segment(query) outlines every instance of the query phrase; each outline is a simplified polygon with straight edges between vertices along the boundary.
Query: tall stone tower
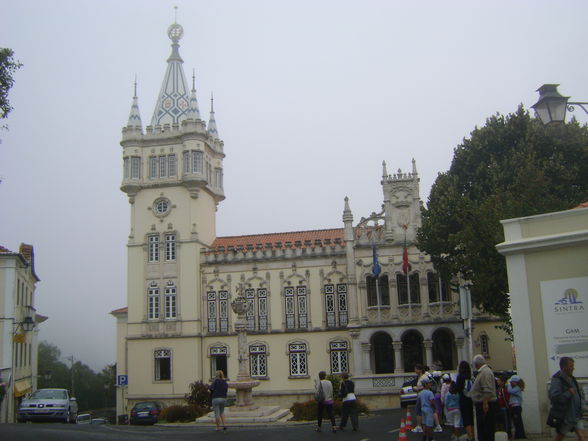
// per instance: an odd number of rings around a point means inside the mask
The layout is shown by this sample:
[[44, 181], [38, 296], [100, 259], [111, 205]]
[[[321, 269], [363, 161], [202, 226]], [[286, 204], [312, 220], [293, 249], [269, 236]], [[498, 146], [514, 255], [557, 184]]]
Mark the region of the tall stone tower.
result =
[[[128, 375], [135, 380], [129, 383], [128, 398], [145, 394], [164, 396], [173, 395], [174, 384], [184, 385], [196, 376], [201, 377], [199, 358], [201, 352], [200, 339], [173, 338], [195, 336], [201, 333], [200, 270], [200, 251], [202, 247], [210, 245], [216, 236], [215, 217], [217, 204], [224, 199], [223, 184], [223, 142], [219, 139], [212, 103], [208, 125], [201, 119], [193, 76], [190, 88], [183, 70], [183, 61], [179, 53], [179, 42], [183, 35], [183, 27], [174, 22], [168, 29], [167, 33], [172, 42], [166, 71], [151, 122], [143, 132], [136, 90], [127, 125], [122, 131], [122, 140], [124, 172], [121, 190], [128, 195], [130, 206], [130, 232], [128, 240], [128, 306], [127, 343]], [[171, 351], [182, 351], [193, 361], [194, 369], [177, 369], [172, 381]], [[153, 390], [135, 390], [133, 385], [152, 384]]]

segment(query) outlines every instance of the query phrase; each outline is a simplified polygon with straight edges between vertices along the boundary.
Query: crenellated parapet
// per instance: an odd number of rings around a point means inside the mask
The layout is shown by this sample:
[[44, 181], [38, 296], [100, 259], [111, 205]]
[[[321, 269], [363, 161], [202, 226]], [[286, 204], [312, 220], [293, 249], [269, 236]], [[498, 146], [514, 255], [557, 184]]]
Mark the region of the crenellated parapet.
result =
[[333, 243], [328, 240], [325, 241], [317, 240], [313, 242], [309, 240], [304, 242], [288, 242], [262, 243], [232, 246], [225, 247], [220, 246], [202, 251], [201, 258], [201, 263], [206, 264], [235, 263], [256, 261], [279, 260], [312, 258], [333, 257], [345, 257], [345, 242], [336, 238]]

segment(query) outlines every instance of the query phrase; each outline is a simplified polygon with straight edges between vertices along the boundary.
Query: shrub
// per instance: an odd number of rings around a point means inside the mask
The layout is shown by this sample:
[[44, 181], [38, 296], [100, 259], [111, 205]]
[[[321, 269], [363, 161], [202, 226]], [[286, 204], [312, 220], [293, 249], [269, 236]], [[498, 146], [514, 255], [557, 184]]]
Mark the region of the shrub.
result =
[[201, 381], [198, 381], [190, 384], [190, 389], [189, 393], [185, 394], [185, 399], [189, 405], [193, 406], [197, 408], [210, 409], [210, 391], [208, 386]]
[[[290, 411], [293, 416], [293, 420], [302, 421], [315, 420], [317, 415], [317, 403], [314, 399], [300, 403], [298, 401], [291, 406]], [[358, 414], [369, 414], [369, 409], [365, 403], [358, 399], [357, 404]], [[342, 406], [342, 401], [335, 399], [333, 407], [335, 415], [340, 417]]]
[[191, 405], [173, 405], [163, 409], [159, 419], [169, 422], [184, 422], [193, 421], [197, 418], [207, 413], [207, 409], [203, 409], [199, 407]]

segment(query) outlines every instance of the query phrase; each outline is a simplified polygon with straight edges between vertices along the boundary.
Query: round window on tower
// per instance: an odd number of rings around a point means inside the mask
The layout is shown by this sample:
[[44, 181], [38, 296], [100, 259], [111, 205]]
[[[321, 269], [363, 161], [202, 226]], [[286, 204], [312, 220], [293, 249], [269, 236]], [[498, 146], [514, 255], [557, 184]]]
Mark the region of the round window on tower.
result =
[[159, 217], [163, 217], [169, 214], [169, 213], [171, 209], [171, 204], [169, 200], [169, 199], [162, 197], [157, 199], [156, 199], [154, 203], [152, 208], [155, 215]]

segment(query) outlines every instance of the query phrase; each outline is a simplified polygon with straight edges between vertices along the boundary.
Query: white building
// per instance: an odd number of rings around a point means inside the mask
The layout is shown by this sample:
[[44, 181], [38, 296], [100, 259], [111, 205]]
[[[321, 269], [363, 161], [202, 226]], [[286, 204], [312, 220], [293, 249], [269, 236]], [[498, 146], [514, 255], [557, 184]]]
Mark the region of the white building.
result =
[[[255, 389], [256, 401], [289, 407], [292, 402], [309, 399], [314, 377], [322, 369], [331, 373], [352, 372], [360, 394], [375, 407], [398, 406], [398, 391], [406, 376], [411, 375], [417, 362], [452, 371], [466, 355], [457, 294], [435, 272], [429, 257], [415, 248], [415, 237], [421, 221], [418, 171], [413, 160], [410, 172], [388, 173], [385, 163], [379, 179], [383, 194], [383, 207], [355, 224], [349, 201], [341, 195], [343, 215], [333, 214], [334, 229], [224, 237], [216, 236], [216, 212], [225, 196], [223, 186], [224, 145], [218, 134], [212, 105], [208, 124], [201, 118], [193, 80], [190, 88], [184, 74], [178, 47], [184, 29], [176, 23], [168, 29], [172, 50], [151, 124], [143, 130], [136, 93], [127, 125], [122, 130], [123, 168], [122, 191], [127, 194], [130, 205], [127, 306], [112, 312], [117, 320], [117, 373], [128, 377], [128, 386], [119, 388], [117, 403], [119, 414], [127, 413], [135, 402], [152, 398], [167, 403], [182, 401], [190, 383], [199, 380], [207, 382], [218, 368], [234, 378], [237, 372], [237, 340], [230, 303], [241, 289], [249, 302], [249, 359], [251, 372], [262, 384]], [[476, 351], [488, 354], [495, 368], [511, 369], [511, 350], [494, 318], [478, 312], [475, 323]], [[372, 273], [374, 246], [382, 269], [377, 285]], [[403, 271], [405, 242], [410, 271]]]
[[22, 398], [26, 394], [36, 389], [37, 367], [38, 329], [35, 325], [48, 319], [37, 314], [34, 307], [36, 282], [40, 281], [35, 272], [33, 247], [22, 243], [17, 253], [0, 246], [0, 380], [5, 390], [5, 395], [0, 405], [0, 423], [12, 423], [16, 421], [15, 413]]

